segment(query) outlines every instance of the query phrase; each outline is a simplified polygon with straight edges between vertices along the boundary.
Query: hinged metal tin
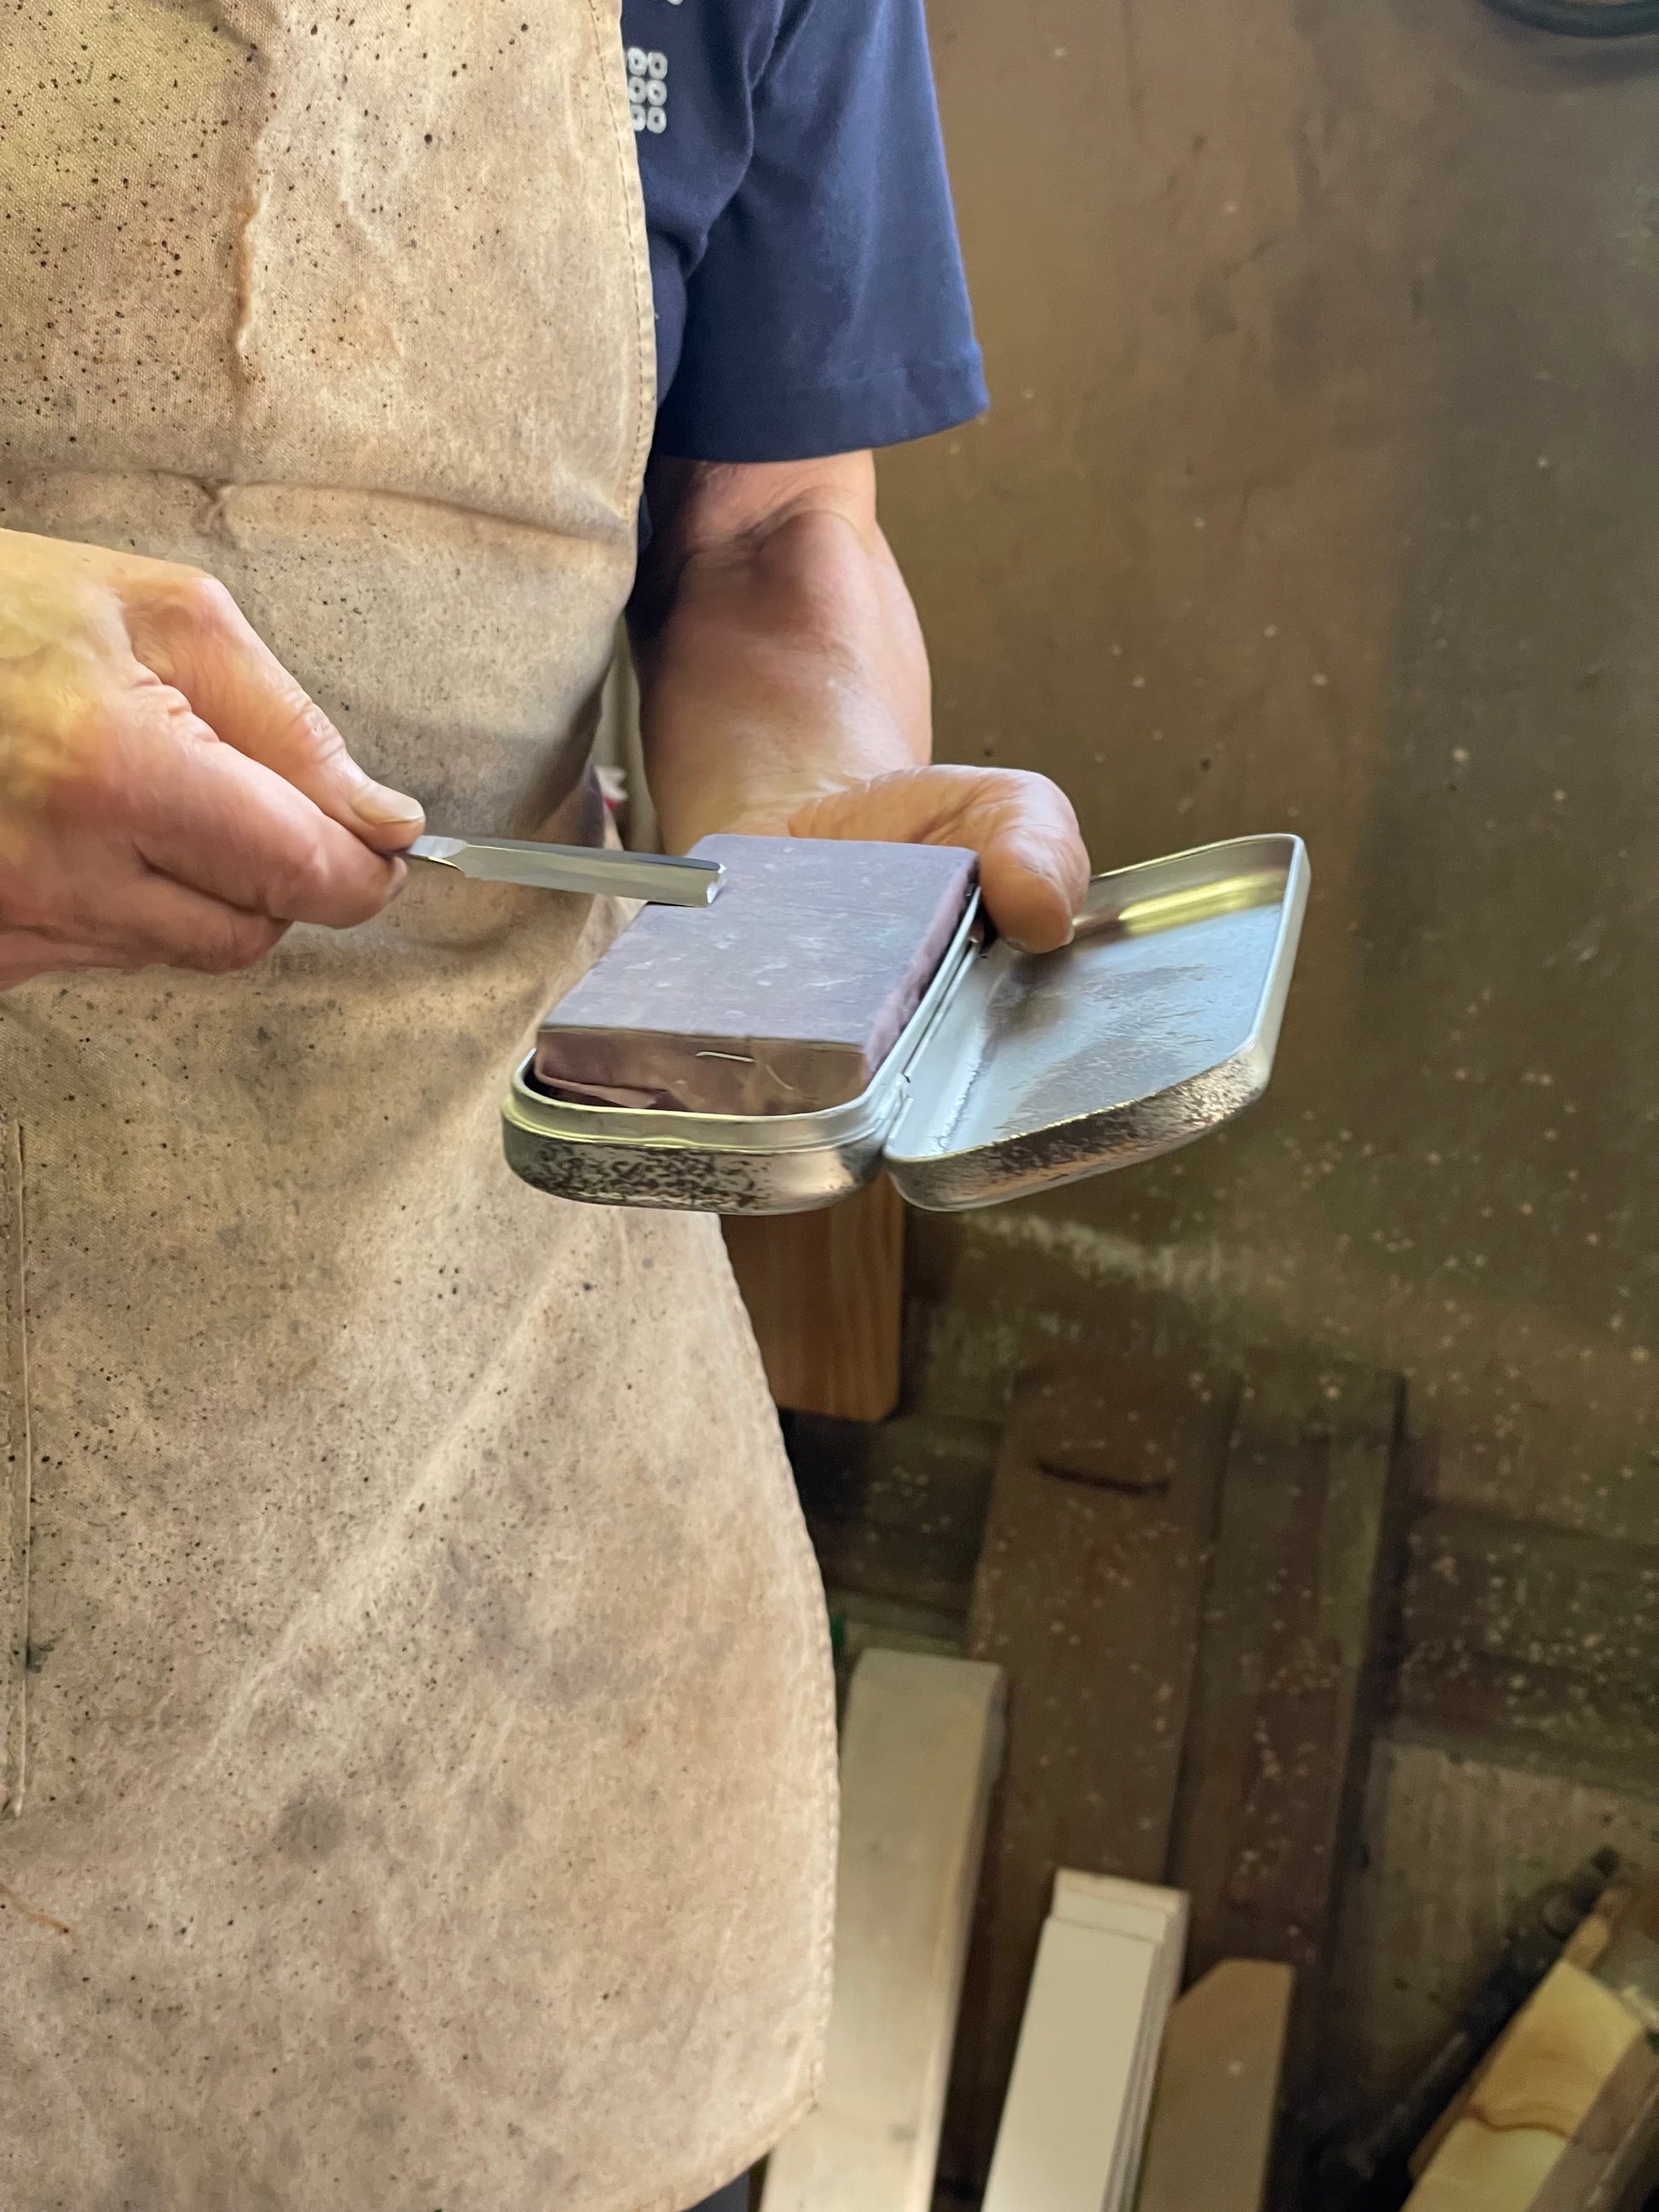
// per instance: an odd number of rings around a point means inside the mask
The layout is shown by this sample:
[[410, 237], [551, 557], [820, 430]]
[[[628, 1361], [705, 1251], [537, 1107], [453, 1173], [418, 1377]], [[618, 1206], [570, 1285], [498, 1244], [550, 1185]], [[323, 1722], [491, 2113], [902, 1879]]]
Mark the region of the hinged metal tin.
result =
[[773, 1116], [718, 1116], [583, 1104], [549, 1097], [535, 1085], [532, 1058], [518, 1071], [504, 1109], [506, 1157], [524, 1180], [560, 1196], [591, 1202], [750, 1214], [808, 1210], [848, 1194], [885, 1167], [905, 1199], [929, 1211], [977, 1207], [1152, 1158], [1209, 1133], [1260, 1097], [1268, 1081], [1307, 897], [1309, 862], [1299, 838], [1270, 836], [1237, 840], [1095, 878], [1071, 946], [1038, 957], [983, 938], [970, 911], [912, 1021], [863, 1095], [826, 1113]]

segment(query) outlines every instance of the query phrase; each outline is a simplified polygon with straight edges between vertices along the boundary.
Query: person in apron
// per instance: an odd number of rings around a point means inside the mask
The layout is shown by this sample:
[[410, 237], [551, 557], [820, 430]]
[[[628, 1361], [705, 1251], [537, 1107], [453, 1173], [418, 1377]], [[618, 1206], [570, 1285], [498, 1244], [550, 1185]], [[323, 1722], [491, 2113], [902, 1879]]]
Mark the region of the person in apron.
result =
[[[707, 0], [642, 45], [611, 0], [20, 0], [0, 25], [0, 2204], [42, 2212], [678, 2212], [739, 2175], [811, 2101], [829, 1997], [835, 1715], [821, 1594], [753, 1345], [711, 1220], [559, 1205], [514, 1182], [500, 1160], [497, 1099], [538, 1018], [621, 924], [611, 903], [411, 875], [396, 857], [421, 825], [597, 842], [605, 825], [586, 758], [617, 618], [631, 591], [653, 793], [671, 842], [715, 827], [973, 842], [1000, 920], [1035, 945], [1062, 939], [1086, 864], [1066, 803], [1039, 779], [927, 766], [927, 671], [909, 605], [876, 526], [868, 447], [975, 410], [977, 366], [927, 341], [961, 288], [930, 121], [921, 230], [886, 228], [898, 180], [870, 159], [906, 99], [932, 118], [915, 0], [859, 0], [866, 38], [821, 0]], [[855, 313], [878, 237], [936, 308], [887, 353]], [[701, 85], [718, 208], [641, 170], [684, 155]], [[823, 327], [789, 300], [775, 214], [793, 204]], [[824, 172], [836, 151], [873, 211], [837, 264], [848, 191]]]

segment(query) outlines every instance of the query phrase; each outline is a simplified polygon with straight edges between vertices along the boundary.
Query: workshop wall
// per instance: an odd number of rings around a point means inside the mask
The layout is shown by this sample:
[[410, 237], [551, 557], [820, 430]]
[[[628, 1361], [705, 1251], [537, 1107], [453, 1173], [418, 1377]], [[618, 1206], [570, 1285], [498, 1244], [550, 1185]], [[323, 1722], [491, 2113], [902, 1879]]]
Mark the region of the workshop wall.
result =
[[[1255, 830], [1296, 827], [1311, 847], [1315, 893], [1272, 1096], [1231, 1133], [1164, 1164], [965, 1222], [916, 1224], [917, 1390], [955, 1416], [995, 1413], [1030, 1313], [1060, 1276], [1172, 1301], [1221, 1345], [1293, 1343], [1406, 1374], [1442, 1508], [1601, 1540], [1651, 1570], [1659, 1544], [1659, 40], [1601, 47], [1509, 29], [1471, 0], [1189, 0], [1173, 10], [1130, 0], [933, 0], [933, 33], [961, 217], [996, 404], [988, 422], [884, 463], [884, 507], [932, 640], [941, 755], [1046, 769], [1073, 793], [1100, 866]], [[1659, 1790], [1659, 1729], [1650, 1698], [1627, 1730], [1590, 1741], [1423, 1709], [1397, 1723], [1376, 1783], [1479, 1800], [1490, 1759], [1575, 1773], [1597, 1751], [1624, 1805]], [[1491, 1900], [1443, 1909], [1419, 1945], [1455, 1983], [1460, 1933], [1491, 1919]], [[1370, 1921], [1409, 1953], [1387, 1864], [1370, 1869]], [[1422, 1823], [1381, 1806], [1376, 1832], [1420, 1860]], [[1423, 2020], [1383, 1990], [1381, 2044], [1422, 2032]], [[1474, 1861], [1439, 1878], [1502, 1890], [1507, 1868]], [[1597, 1623], [1563, 1629], [1593, 1676]]]

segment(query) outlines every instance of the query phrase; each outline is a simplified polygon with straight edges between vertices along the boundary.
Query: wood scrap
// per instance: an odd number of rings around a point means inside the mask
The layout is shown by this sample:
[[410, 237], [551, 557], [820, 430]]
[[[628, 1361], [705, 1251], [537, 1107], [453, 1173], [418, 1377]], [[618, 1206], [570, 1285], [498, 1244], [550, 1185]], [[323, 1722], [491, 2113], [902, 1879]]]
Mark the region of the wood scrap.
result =
[[1180, 1472], [1192, 1422], [1201, 1416], [1203, 1377], [1195, 1382], [1191, 1370], [1147, 1361], [1127, 1389], [1117, 1362], [1079, 1362], [1074, 1355], [1066, 1360], [1052, 1358], [1023, 1376], [1011, 1410], [1007, 1432], [1015, 1454], [1050, 1475], [1132, 1493], [1167, 1491]]
[[[1011, 1698], [1008, 1759], [988, 1853], [988, 1871], [969, 1970], [947, 2133], [945, 2172], [955, 2187], [974, 2196], [983, 2187], [1054, 1873], [1064, 1865], [1158, 1883], [1165, 1874], [1208, 1551], [1237, 1388], [1234, 1377], [1180, 1346], [1159, 1353], [1124, 1330], [1122, 1340], [1063, 1348], [1090, 1382], [1062, 1395], [1073, 1411], [1049, 1419], [1064, 1364], [1059, 1351], [1030, 1370], [999, 1450], [969, 1623], [969, 1651], [1006, 1668]], [[1083, 1480], [1045, 1468], [1080, 1401], [1124, 1408], [1115, 1431], [1095, 1430], [1093, 1443], [1142, 1435], [1127, 1464], [1156, 1461], [1156, 1483]]]
[[1617, 1996], [1581, 1968], [1563, 1960], [1555, 1966], [1512, 2023], [1408, 2200], [1407, 2212], [1533, 2212], [1570, 2146], [1582, 2154], [1564, 2212], [1576, 2207], [1594, 2180], [1586, 2166], [1605, 2167], [1618, 2153], [1655, 2087], [1659, 2064], [1648, 2050], [1640, 2023]]
[[727, 1249], [748, 1310], [775, 1402], [787, 1409], [863, 1422], [881, 1421], [892, 1413], [899, 1399], [903, 1287], [904, 1206], [884, 1176], [849, 1198], [821, 1211], [780, 1217], [733, 1218], [724, 1224]]
[[[1607, 1950], [1617, 1923], [1629, 1909], [1634, 1893], [1628, 1886], [1613, 1885], [1605, 1891], [1593, 1911], [1587, 1913], [1561, 1948], [1560, 1959], [1593, 1975]], [[1492, 2064], [1497, 2045], [1482, 2055], [1463, 2084], [1411, 2155], [1407, 2168], [1413, 2182], [1422, 2177], [1449, 2130], [1465, 2112]]]
[[1238, 1960], [1221, 1961], [1176, 2002], [1168, 2018], [1152, 2103], [1136, 2212], [1262, 2212], [1270, 2172], [1294, 1977], [1290, 1968], [1276, 1962]]
[[1170, 1876], [1193, 1896], [1193, 1966], [1200, 1972], [1227, 1955], [1275, 1959], [1295, 1968], [1298, 1986], [1287, 2067], [1298, 2100], [1317, 2060], [1327, 1971], [1340, 1887], [1356, 1840], [1370, 1738], [1381, 1696], [1382, 1643], [1392, 1603], [1405, 1486], [1403, 1382], [1391, 1376], [1286, 1355], [1257, 1360], [1249, 1370], [1227, 1460]]
[[989, 1796], [1001, 1752], [1005, 1686], [998, 1668], [972, 1662], [872, 1649], [857, 1664], [843, 1724], [835, 1984], [823, 2090], [817, 2109], [778, 2146], [767, 2165], [763, 2212], [927, 2212], [932, 2197], [946, 2081]]
[[1587, 1923], [1607, 1897], [1620, 1865], [1618, 1854], [1605, 1846], [1526, 1901], [1491, 1966], [1463, 2000], [1441, 2042], [1411, 2078], [1382, 2107], [1326, 2144], [1318, 2161], [1316, 2186], [1321, 2212], [1348, 2212], [1349, 2206], [1397, 2206], [1435, 2149], [1504, 2032], [1553, 1967], [1576, 1945], [1583, 1954], [1577, 1962], [1585, 1966], [1601, 1940]]
[[983, 2202], [983, 2212], [1124, 2212], [1133, 2200], [1160, 2040], [1180, 1977], [1187, 1923], [1186, 1900], [1167, 1889], [1061, 1871], [1056, 1877], [1052, 1911], [1042, 1930]]
[[1573, 2141], [1569, 2144], [1528, 2212], [1636, 2212], [1650, 2205], [1652, 2192], [1659, 2186], [1659, 2078], [1647, 2050], [1637, 2045], [1617, 2069]]

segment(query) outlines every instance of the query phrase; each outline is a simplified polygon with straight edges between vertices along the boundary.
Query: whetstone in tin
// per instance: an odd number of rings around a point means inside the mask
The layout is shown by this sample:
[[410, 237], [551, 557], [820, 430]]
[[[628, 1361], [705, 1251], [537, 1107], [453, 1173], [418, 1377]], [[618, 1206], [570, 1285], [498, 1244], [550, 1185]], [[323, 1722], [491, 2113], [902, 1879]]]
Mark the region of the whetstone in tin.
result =
[[537, 1083], [556, 1095], [614, 1105], [717, 1114], [777, 1115], [816, 1111], [854, 1099], [868, 1086], [933, 980], [974, 888], [977, 861], [971, 851], [943, 846], [712, 836], [694, 847], [692, 857], [725, 864], [722, 895], [706, 912], [648, 907], [543, 1023], [534, 1061]]

